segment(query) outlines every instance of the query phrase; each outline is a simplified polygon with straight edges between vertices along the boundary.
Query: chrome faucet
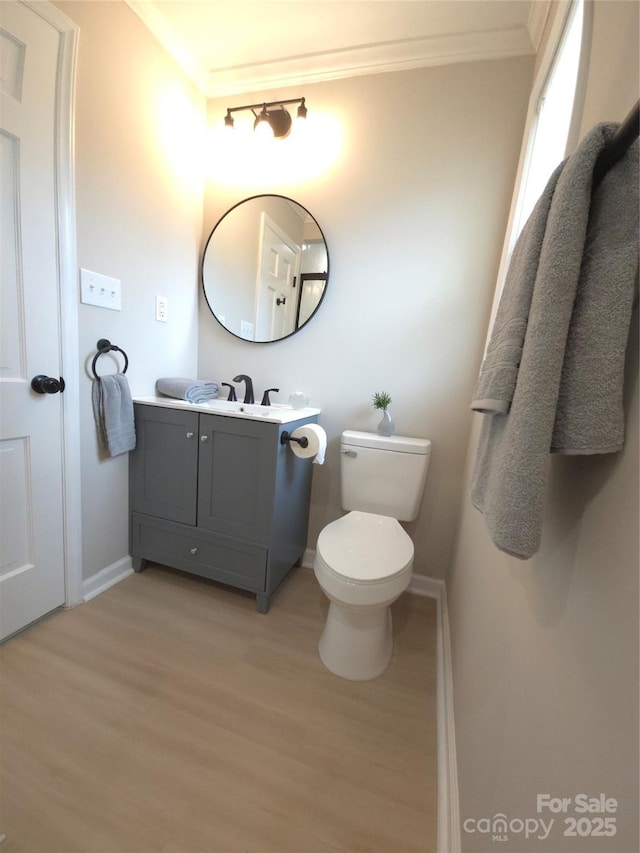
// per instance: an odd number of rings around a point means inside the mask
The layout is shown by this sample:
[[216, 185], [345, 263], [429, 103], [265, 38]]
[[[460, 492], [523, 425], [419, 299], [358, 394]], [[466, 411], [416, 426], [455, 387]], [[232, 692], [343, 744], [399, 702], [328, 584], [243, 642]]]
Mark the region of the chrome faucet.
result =
[[254, 397], [253, 384], [251, 379], [248, 375], [241, 374], [233, 378], [232, 382], [238, 382], [245, 381], [245, 392], [244, 403], [249, 404], [254, 404]]

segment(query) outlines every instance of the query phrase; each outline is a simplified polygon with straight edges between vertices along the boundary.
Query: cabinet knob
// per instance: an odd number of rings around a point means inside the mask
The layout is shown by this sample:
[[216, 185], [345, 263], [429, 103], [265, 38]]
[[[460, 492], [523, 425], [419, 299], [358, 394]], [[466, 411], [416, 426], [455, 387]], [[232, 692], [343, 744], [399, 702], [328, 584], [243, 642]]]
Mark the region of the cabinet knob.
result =
[[202, 441], [200, 442], [205, 442], [208, 440], [208, 436], [206, 435], [201, 435], [200, 440]]
[[190, 549], [190, 554], [192, 555], [196, 555], [198, 552], [198, 548], [196, 547], [194, 547]]
[[187, 432], [186, 435], [187, 438], [190, 439], [194, 437], [194, 433], [192, 432]]

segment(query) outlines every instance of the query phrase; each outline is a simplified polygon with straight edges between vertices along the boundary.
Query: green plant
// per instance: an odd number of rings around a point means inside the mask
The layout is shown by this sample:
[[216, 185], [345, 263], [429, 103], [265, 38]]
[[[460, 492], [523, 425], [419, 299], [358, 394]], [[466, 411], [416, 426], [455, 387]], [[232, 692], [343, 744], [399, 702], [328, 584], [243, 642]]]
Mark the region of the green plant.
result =
[[389, 406], [392, 401], [391, 397], [385, 390], [380, 392], [375, 392], [372, 396], [372, 404], [375, 409], [379, 409], [386, 410]]

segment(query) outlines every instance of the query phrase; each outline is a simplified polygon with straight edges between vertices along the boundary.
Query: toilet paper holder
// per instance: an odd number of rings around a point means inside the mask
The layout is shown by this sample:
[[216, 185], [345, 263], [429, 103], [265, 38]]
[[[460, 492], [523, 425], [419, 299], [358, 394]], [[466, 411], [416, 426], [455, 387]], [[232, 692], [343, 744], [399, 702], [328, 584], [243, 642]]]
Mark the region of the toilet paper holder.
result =
[[286, 430], [282, 432], [280, 439], [280, 443], [284, 445], [293, 441], [294, 442], [298, 443], [301, 447], [306, 448], [308, 445], [308, 438], [304, 436], [298, 438], [293, 436]]

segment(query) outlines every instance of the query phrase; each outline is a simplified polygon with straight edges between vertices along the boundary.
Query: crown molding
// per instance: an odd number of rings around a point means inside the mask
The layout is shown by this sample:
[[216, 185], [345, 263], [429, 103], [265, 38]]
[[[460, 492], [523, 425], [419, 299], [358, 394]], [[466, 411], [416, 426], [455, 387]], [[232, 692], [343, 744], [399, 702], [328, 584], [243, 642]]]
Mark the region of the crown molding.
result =
[[527, 26], [534, 54], [538, 52], [541, 42], [544, 30], [552, 4], [551, 0], [535, 0], [531, 4], [529, 12], [528, 22]]
[[420, 38], [370, 44], [346, 49], [318, 52], [282, 58], [277, 61], [206, 70], [200, 66], [188, 46], [173, 30], [151, 0], [124, 0], [204, 95], [215, 98], [387, 72], [474, 61], [499, 59], [534, 54], [541, 35], [552, 0], [537, 0], [533, 2], [527, 26]]
[[283, 58], [275, 62], [210, 70], [207, 91], [208, 98], [218, 97], [380, 73], [473, 61], [528, 55], [534, 53], [528, 29], [519, 28], [423, 38], [373, 44], [359, 47]]
[[207, 70], [199, 65], [190, 48], [175, 32], [167, 22], [165, 18], [155, 7], [155, 3], [150, 0], [125, 0], [125, 2], [147, 27], [164, 49], [176, 62], [201, 92], [206, 95], [208, 84], [208, 75]]

